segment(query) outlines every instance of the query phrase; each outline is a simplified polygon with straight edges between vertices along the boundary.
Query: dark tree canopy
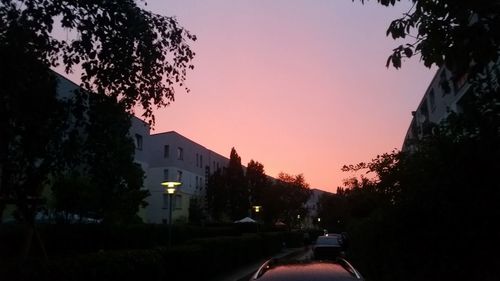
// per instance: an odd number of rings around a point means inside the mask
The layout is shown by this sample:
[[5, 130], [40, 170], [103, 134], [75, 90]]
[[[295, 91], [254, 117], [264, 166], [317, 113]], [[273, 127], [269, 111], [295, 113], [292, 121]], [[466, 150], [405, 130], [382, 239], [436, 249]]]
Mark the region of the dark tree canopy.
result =
[[226, 189], [225, 179], [220, 169], [218, 169], [209, 177], [206, 192], [207, 200], [207, 204], [208, 210], [213, 220], [222, 220], [224, 216], [227, 211], [228, 193]]
[[130, 117], [122, 105], [117, 103], [115, 99], [106, 95], [92, 94], [81, 100], [88, 106], [81, 126], [74, 131], [73, 141], [65, 143], [64, 158], [73, 161], [67, 161], [65, 166], [57, 173], [53, 174], [54, 182], [52, 188], [54, 196], [54, 206], [60, 218], [67, 214], [76, 214], [82, 217], [92, 218], [102, 220], [106, 223], [125, 223], [134, 222], [139, 206], [145, 206], [145, 199], [148, 194], [146, 190], [141, 190], [144, 174], [140, 166], [133, 161], [135, 146], [129, 135]]
[[[37, 197], [50, 176], [56, 174], [60, 169], [78, 161], [79, 154], [68, 155], [67, 143], [79, 144], [71, 128], [84, 123], [82, 110], [70, 112], [69, 101], [57, 96], [57, 79], [50, 69], [61, 64], [69, 72], [77, 68], [82, 70], [81, 81], [82, 93], [109, 97], [129, 112], [138, 104], [144, 109], [144, 116], [154, 123], [153, 110], [155, 106], [166, 106], [173, 100], [176, 86], [185, 87], [186, 71], [193, 67], [191, 62], [195, 54], [187, 44], [197, 38], [178, 25], [177, 19], [154, 14], [142, 9], [132, 0], [79, 1], [75, 0], [0, 0], [0, 81], [2, 85], [0, 99], [0, 215], [4, 209], [6, 202], [14, 200], [23, 210], [28, 197]], [[54, 32], [55, 28], [62, 28], [75, 35], [75, 40], [59, 39]], [[129, 170], [131, 178], [136, 176], [135, 169]], [[29, 217], [33, 210], [25, 214]]]
[[[393, 50], [393, 54], [388, 58], [387, 67], [391, 64], [396, 68], [401, 67], [402, 58], [409, 58], [415, 55], [419, 55], [426, 66], [430, 67], [434, 64], [440, 66], [444, 65], [458, 76], [467, 73], [473, 74], [479, 72], [483, 72], [485, 67], [490, 63], [495, 63], [499, 60], [500, 40], [500, 2], [493, 0], [477, 0], [473, 1], [463, 0], [439, 0], [433, 1], [411, 0], [413, 5], [410, 10], [401, 17], [392, 21], [387, 31], [387, 35], [391, 35], [395, 39], [407, 39], [408, 43], [399, 46]], [[401, 0], [376, 0], [384, 6], [394, 5]]]
[[292, 175], [281, 172], [272, 186], [264, 189], [262, 197], [264, 211], [263, 215], [266, 221], [270, 223], [274, 223], [278, 220], [285, 223], [291, 227], [292, 226], [298, 225], [297, 215], [304, 219], [306, 212], [305, 204], [309, 198], [310, 194], [309, 186], [302, 174], [296, 175]]
[[[473, 99], [466, 102], [463, 114], [451, 114], [443, 123], [435, 125], [432, 135], [427, 136], [416, 143], [417, 149], [411, 152], [401, 152], [395, 151], [378, 156], [370, 162], [346, 166], [345, 170], [363, 170], [376, 176], [347, 181], [347, 188], [339, 189], [335, 197], [323, 200], [320, 212], [342, 216], [348, 223], [347, 228], [353, 239], [351, 257], [361, 268], [366, 276], [373, 280], [401, 280], [411, 276], [411, 280], [422, 280], [429, 276], [439, 279], [462, 279], [495, 280], [497, 276], [498, 259], [490, 259], [498, 247], [498, 231], [496, 227], [500, 218], [500, 210], [497, 203], [500, 199], [499, 181], [493, 176], [500, 168], [498, 160], [500, 156], [500, 112], [498, 108], [484, 115], [481, 106]], [[464, 241], [469, 241], [469, 247], [457, 247]], [[475, 261], [463, 257], [475, 256]]]
[[[194, 54], [187, 42], [197, 38], [181, 27], [175, 19], [155, 14], [140, 8], [131, 0], [98, 0], [80, 1], [32, 0], [24, 1], [2, 0], [0, 6], [0, 40], [4, 46], [13, 51], [18, 50], [19, 55], [29, 55], [48, 67], [53, 67], [62, 63], [68, 73], [76, 67], [81, 67], [83, 71], [81, 77], [82, 89], [115, 97], [130, 111], [134, 105], [141, 105], [145, 111], [145, 117], [153, 117], [152, 112], [154, 106], [166, 106], [174, 99], [174, 85], [185, 86], [186, 70], [194, 67], [191, 63]], [[58, 39], [53, 33], [54, 28], [59, 26], [76, 33], [77, 38], [69, 41]], [[11, 57], [15, 61], [19, 57]], [[26, 78], [20, 75], [21, 80]]]
[[241, 163], [241, 158], [236, 151], [235, 148], [232, 148], [228, 165], [221, 170], [217, 170], [210, 176], [207, 188], [207, 199], [209, 208], [213, 218], [217, 220], [225, 220], [229, 219], [233, 221], [247, 216], [250, 209], [249, 200], [249, 194], [247, 186], [247, 183]]
[[262, 205], [262, 193], [264, 189], [269, 187], [270, 183], [266, 174], [265, 173], [263, 164], [253, 160], [252, 160], [247, 164], [246, 177], [247, 183], [250, 195], [250, 203], [252, 206], [257, 205]]
[[230, 216], [233, 220], [240, 219], [248, 215], [249, 210], [250, 210], [247, 184], [244, 175], [243, 167], [241, 163], [241, 158], [233, 147], [231, 151], [228, 165], [225, 171], [226, 182], [228, 195], [228, 208], [230, 212]]

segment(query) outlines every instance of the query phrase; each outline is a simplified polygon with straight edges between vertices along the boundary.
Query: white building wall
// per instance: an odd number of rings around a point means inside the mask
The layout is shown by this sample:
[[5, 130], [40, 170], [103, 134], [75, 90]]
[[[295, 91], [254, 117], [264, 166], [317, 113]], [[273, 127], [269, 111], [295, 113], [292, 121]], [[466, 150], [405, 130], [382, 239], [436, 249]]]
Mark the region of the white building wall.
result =
[[[412, 112], [413, 118], [408, 129], [403, 146], [403, 149], [411, 149], [412, 141], [420, 139], [429, 132], [425, 132], [427, 124], [433, 123], [438, 124], [442, 121], [452, 112], [461, 112], [460, 103], [463, 96], [466, 95], [469, 89], [470, 85], [466, 83], [467, 76], [452, 79], [450, 71], [443, 67], [438, 70], [433, 78], [416, 110]], [[450, 89], [449, 93], [445, 91], [442, 86], [443, 83], [448, 83]]]
[[[136, 152], [135, 159], [145, 171], [144, 187], [150, 192], [150, 196], [146, 199], [148, 206], [140, 213], [145, 223], [161, 223], [168, 222], [168, 210], [164, 200], [164, 189], [160, 183], [167, 180], [183, 182], [181, 186], [177, 189], [176, 194], [181, 196], [182, 208], [175, 208], [172, 219], [174, 221], [181, 219], [185, 220], [189, 215], [189, 199], [193, 197], [205, 198], [206, 192], [207, 175], [211, 174], [216, 170], [226, 166], [229, 160], [225, 157], [212, 151], [174, 131], [167, 132], [151, 135], [148, 126], [138, 118], [133, 117], [130, 133], [136, 144]], [[177, 177], [182, 173], [181, 180]], [[143, 143], [141, 150], [139, 142]], [[143, 140], [138, 142], [137, 137]]]
[[[139, 215], [146, 223], [164, 223], [168, 218], [168, 209], [164, 205], [164, 188], [159, 184], [165, 180], [164, 170], [169, 169], [169, 180], [177, 180], [177, 172], [182, 171], [182, 185], [175, 194], [182, 196], [182, 208], [174, 208], [173, 221], [177, 218], [188, 217], [189, 200], [192, 196], [205, 197], [207, 176], [227, 165], [228, 159], [173, 131], [152, 135], [148, 124], [132, 115], [130, 132], [130, 136], [134, 141], [136, 147], [134, 161], [139, 164], [145, 173], [144, 188], [150, 192], [150, 196], [146, 200], [149, 205], [139, 211]], [[60, 98], [73, 98], [75, 90], [79, 89], [78, 85], [58, 73], [54, 73], [58, 80], [57, 93]], [[183, 159], [177, 159], [177, 148], [183, 148]], [[169, 157], [165, 157], [164, 150], [165, 145], [169, 145], [170, 149]]]

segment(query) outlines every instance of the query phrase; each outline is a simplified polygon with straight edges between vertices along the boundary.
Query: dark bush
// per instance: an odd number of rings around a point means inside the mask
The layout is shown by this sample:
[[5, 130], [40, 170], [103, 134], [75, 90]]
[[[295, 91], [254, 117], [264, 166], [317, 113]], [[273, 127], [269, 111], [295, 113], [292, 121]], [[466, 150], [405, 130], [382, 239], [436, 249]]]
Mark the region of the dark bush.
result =
[[187, 243], [170, 248], [158, 247], [151, 249], [109, 250], [77, 255], [72, 257], [63, 257], [51, 258], [46, 264], [40, 259], [31, 260], [20, 266], [9, 266], [5, 264], [0, 267], [0, 274], [2, 280], [39, 281], [65, 281], [144, 280], [196, 280], [205, 279], [216, 276], [233, 268], [273, 254], [281, 249], [281, 244], [284, 239], [296, 240], [297, 233], [290, 234], [282, 233], [263, 233], [259, 234], [249, 234], [238, 236], [231, 236], [193, 239]]

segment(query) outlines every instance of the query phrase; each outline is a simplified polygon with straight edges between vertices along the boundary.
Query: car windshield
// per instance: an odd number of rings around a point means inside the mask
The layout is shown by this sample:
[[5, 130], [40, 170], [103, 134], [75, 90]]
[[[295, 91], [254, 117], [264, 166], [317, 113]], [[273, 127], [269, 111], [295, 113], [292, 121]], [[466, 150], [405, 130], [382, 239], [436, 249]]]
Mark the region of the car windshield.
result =
[[337, 238], [338, 237], [330, 236], [321, 236], [320, 238], [319, 236], [316, 242], [316, 245], [325, 245], [340, 246], [340, 244]]

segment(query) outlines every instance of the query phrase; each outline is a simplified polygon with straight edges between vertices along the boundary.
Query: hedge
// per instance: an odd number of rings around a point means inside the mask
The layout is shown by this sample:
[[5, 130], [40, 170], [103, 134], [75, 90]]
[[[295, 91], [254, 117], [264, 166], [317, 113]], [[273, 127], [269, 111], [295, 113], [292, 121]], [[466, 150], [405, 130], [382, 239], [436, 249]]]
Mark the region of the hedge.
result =
[[20, 267], [13, 266], [0, 268], [0, 274], [5, 280], [40, 281], [84, 281], [93, 280], [97, 281], [120, 280], [146, 280], [150, 281], [161, 280], [188, 280], [205, 279], [216, 276], [231, 269], [270, 255], [280, 250], [285, 239], [297, 242], [299, 233], [265, 233], [245, 235], [195, 239], [185, 244], [168, 249], [164, 247], [158, 247], [151, 249], [115, 250], [84, 254], [73, 257], [51, 259], [46, 264], [39, 260], [29, 262]]

